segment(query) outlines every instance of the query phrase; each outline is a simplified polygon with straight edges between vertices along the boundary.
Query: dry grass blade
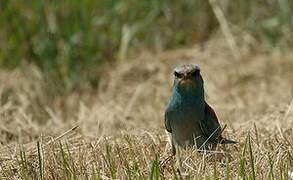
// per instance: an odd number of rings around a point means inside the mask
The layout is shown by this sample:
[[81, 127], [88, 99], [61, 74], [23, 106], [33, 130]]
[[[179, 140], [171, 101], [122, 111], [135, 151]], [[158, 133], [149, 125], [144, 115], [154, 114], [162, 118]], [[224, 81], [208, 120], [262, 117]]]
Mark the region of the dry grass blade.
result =
[[[0, 179], [144, 179], [152, 178], [157, 179], [229, 179], [233, 178], [246, 179], [264, 179], [268, 178], [281, 179], [289, 178], [289, 173], [293, 171], [292, 160], [293, 149], [292, 144], [292, 100], [293, 64], [291, 54], [285, 54], [281, 57], [264, 54], [252, 55], [246, 54], [244, 61], [230, 62], [230, 52], [225, 47], [225, 41], [215, 39], [206, 44], [207, 49], [203, 51], [198, 47], [154, 54], [146, 52], [133, 61], [121, 62], [114, 69], [109, 69], [103, 78], [97, 91], [69, 92], [63, 96], [51, 97], [44, 86], [44, 75], [31, 66], [34, 71], [29, 71], [30, 67], [26, 67], [25, 72], [18, 70], [11, 72], [0, 72], [0, 119], [1, 123], [0, 132]], [[185, 63], [196, 63], [200, 65], [205, 82], [206, 98], [216, 109], [222, 124], [229, 124], [228, 128], [224, 125], [220, 133], [226, 132], [224, 137], [236, 139], [240, 142], [233, 146], [225, 146], [219, 145], [216, 150], [203, 153], [196, 149], [181, 150], [179, 158], [166, 158], [171, 151], [167, 145], [166, 136], [164, 132], [163, 113], [171, 92], [172, 80], [171, 72], [173, 67]], [[246, 132], [254, 129], [255, 134], [249, 138], [246, 137]]]

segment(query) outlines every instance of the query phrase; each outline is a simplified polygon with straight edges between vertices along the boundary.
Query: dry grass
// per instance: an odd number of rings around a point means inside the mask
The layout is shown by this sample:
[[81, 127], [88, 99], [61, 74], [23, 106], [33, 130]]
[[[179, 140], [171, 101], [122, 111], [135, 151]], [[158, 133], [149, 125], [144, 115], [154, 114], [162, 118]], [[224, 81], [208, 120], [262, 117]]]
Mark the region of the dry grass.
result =
[[[133, 60], [105, 69], [104, 77], [98, 90], [79, 90], [59, 96], [53, 96], [54, 87], [48, 88], [44, 75], [34, 67], [27, 65], [12, 72], [0, 71], [0, 144], [0, 179], [160, 179], [204, 179], [290, 179], [288, 172], [293, 172], [293, 135], [292, 131], [293, 123], [293, 63], [292, 54], [264, 53], [249, 53], [245, 47], [239, 49], [243, 52], [240, 59], [234, 60], [226, 46], [219, 42], [211, 41], [204, 50], [199, 47], [155, 54], [145, 52]], [[213, 153], [199, 153], [192, 149], [180, 152], [177, 157], [164, 164], [162, 162], [170, 153], [170, 148], [167, 142], [163, 124], [163, 114], [165, 106], [171, 93], [173, 67], [184, 63], [196, 63], [200, 65], [205, 82], [206, 98], [216, 111], [222, 124], [227, 124], [225, 136], [238, 140], [239, 144], [232, 146], [221, 146]], [[77, 125], [77, 129], [70, 129]]]

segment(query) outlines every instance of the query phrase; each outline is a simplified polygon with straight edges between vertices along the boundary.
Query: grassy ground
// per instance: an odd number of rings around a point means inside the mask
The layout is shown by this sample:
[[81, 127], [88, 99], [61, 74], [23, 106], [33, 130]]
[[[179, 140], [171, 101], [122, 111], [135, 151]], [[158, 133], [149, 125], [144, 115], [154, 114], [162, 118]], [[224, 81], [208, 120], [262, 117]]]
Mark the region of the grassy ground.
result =
[[[289, 179], [293, 171], [293, 136], [292, 132], [293, 122], [292, 104], [293, 86], [293, 62], [291, 53], [282, 54], [276, 50], [268, 54], [258, 53], [248, 47], [239, 47], [242, 53], [237, 60], [232, 56], [229, 48], [220, 39], [207, 42], [205, 47], [194, 47], [155, 54], [145, 52], [136, 58], [128, 62], [122, 62], [112, 67], [106, 67], [101, 74], [102, 80], [97, 90], [76, 89], [70, 93], [66, 93], [61, 96], [55, 96], [51, 89], [46, 88], [45, 76], [35, 66], [25, 65], [13, 71], [0, 71], [0, 116], [1, 120], [0, 133], [0, 179], [162, 179]], [[227, 124], [224, 136], [237, 140], [238, 144], [230, 146], [218, 146], [216, 151], [209, 153], [199, 153], [192, 149], [182, 151], [175, 157], [169, 161], [164, 161], [171, 153], [164, 130], [163, 119], [164, 109], [171, 93], [172, 83], [172, 69], [176, 66], [185, 63], [196, 63], [200, 65], [205, 82], [206, 98], [216, 111], [222, 125]]]

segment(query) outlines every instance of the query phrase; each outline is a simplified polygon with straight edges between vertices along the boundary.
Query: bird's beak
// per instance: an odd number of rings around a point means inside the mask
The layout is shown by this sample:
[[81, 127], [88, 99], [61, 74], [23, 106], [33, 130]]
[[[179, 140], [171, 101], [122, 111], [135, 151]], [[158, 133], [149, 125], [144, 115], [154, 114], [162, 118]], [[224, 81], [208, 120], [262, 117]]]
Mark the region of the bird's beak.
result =
[[179, 81], [179, 84], [184, 86], [189, 85], [192, 83], [192, 79], [188, 78], [187, 76], [183, 76]]
[[187, 85], [192, 83], [193, 82], [189, 79], [182, 79], [181, 81], [180, 79], [180, 84], [183, 85]]

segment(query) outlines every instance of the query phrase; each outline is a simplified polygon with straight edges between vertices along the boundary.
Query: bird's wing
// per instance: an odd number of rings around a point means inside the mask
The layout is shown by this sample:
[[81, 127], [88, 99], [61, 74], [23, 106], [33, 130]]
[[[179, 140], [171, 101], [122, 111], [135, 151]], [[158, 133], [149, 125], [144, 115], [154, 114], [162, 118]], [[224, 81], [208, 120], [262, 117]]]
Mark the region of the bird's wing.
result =
[[170, 126], [170, 121], [171, 121], [169, 117], [170, 117], [170, 110], [168, 107], [165, 112], [165, 126], [166, 130], [170, 133], [172, 133], [171, 124]]
[[219, 136], [220, 131], [221, 133], [221, 128], [217, 117], [215, 112], [205, 101], [205, 117], [201, 123], [201, 128], [202, 130], [209, 142], [217, 142], [220, 137]]

